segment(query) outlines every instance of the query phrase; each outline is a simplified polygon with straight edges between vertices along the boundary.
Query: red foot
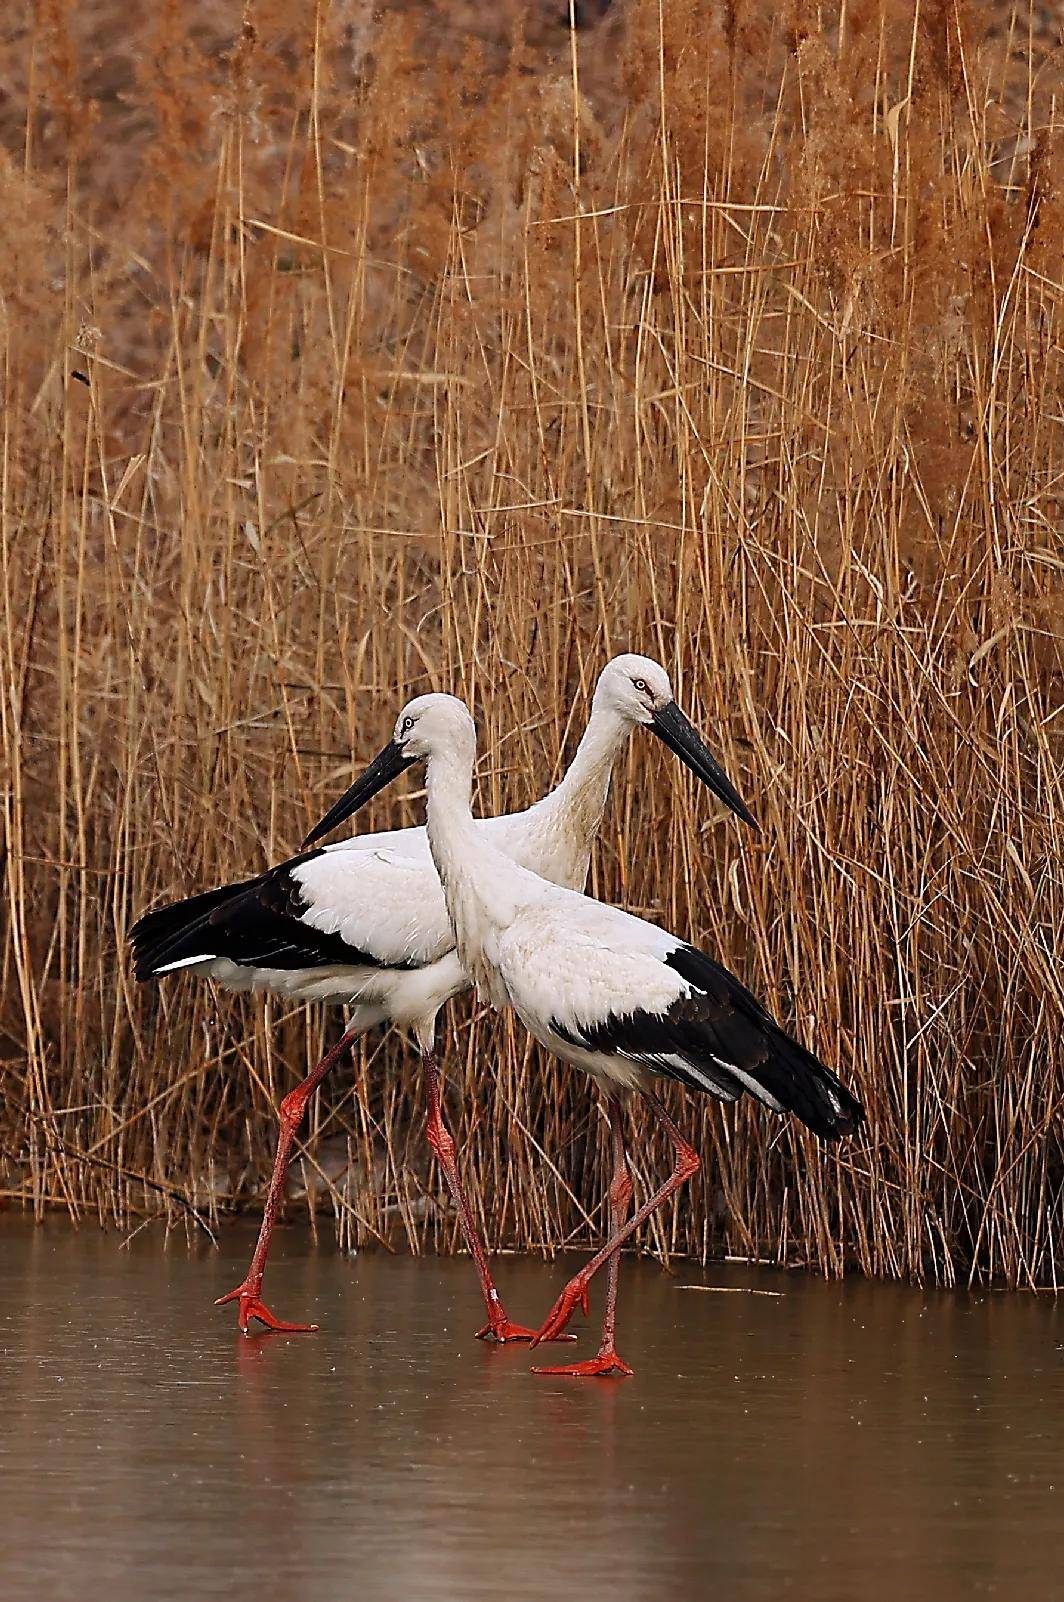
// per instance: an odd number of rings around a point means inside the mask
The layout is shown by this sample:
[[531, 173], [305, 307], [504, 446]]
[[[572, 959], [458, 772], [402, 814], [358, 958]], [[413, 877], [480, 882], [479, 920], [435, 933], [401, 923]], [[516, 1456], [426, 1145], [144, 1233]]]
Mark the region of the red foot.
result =
[[589, 1314], [589, 1293], [586, 1279], [578, 1273], [564, 1288], [532, 1342], [533, 1348], [544, 1342], [558, 1339], [579, 1305], [585, 1317]]
[[547, 1367], [533, 1367], [532, 1372], [539, 1375], [571, 1377], [587, 1377], [632, 1376], [633, 1370], [620, 1359], [615, 1351], [610, 1350], [590, 1359], [567, 1365]]
[[[502, 1344], [509, 1342], [524, 1342], [535, 1343], [537, 1339], [537, 1332], [524, 1326], [512, 1322], [503, 1315], [479, 1330], [476, 1335], [476, 1339]], [[562, 1334], [551, 1338], [563, 1341], [575, 1341], [575, 1335]]]
[[239, 1299], [239, 1312], [238, 1321], [241, 1332], [247, 1335], [249, 1321], [254, 1318], [270, 1330], [289, 1333], [317, 1331], [319, 1325], [288, 1322], [277, 1318], [253, 1290], [245, 1283], [215, 1301], [215, 1305], [222, 1306]]

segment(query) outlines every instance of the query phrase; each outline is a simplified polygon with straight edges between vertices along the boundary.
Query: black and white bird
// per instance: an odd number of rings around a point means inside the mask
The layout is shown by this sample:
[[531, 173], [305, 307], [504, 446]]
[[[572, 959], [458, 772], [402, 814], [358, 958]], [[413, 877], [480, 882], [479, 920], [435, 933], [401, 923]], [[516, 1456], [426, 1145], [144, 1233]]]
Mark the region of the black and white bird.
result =
[[[614, 1138], [615, 1171], [610, 1189], [611, 1233], [602, 1248], [565, 1287], [533, 1342], [559, 1338], [578, 1304], [587, 1312], [589, 1280], [605, 1262], [610, 1265], [602, 1343], [595, 1359], [538, 1372], [575, 1375], [630, 1373], [614, 1347], [618, 1250], [638, 1226], [699, 1168], [699, 1158], [652, 1091], [658, 1080], [671, 1080], [729, 1103], [747, 1092], [777, 1113], [791, 1112], [825, 1141], [853, 1132], [864, 1117], [861, 1105], [829, 1069], [778, 1025], [751, 992], [707, 954], [651, 923], [547, 880], [498, 850], [490, 832], [478, 827], [470, 810], [476, 742], [473, 720], [462, 701], [435, 693], [411, 701], [399, 715], [393, 738], [337, 806], [336, 815], [349, 816], [415, 761], [427, 764], [428, 843], [441, 883], [459, 960], [485, 1000], [514, 1010], [534, 1038], [555, 1055], [589, 1074], [605, 1092]], [[617, 1098], [623, 1089], [640, 1092], [669, 1135], [676, 1155], [673, 1173], [626, 1222], [631, 1192]]]
[[[377, 1024], [393, 1023], [412, 1033], [421, 1053], [429, 1102], [427, 1136], [444, 1174], [477, 1268], [489, 1318], [480, 1335], [499, 1340], [532, 1339], [534, 1332], [510, 1321], [495, 1288], [458, 1172], [454, 1143], [443, 1116], [434, 1029], [440, 1008], [470, 982], [459, 959], [425, 830], [418, 828], [370, 834], [309, 850], [256, 877], [150, 911], [132, 929], [136, 976], [143, 981], [182, 971], [214, 980], [228, 988], [264, 990], [302, 999], [334, 1000], [352, 1007], [347, 1030], [306, 1079], [281, 1101], [278, 1148], [256, 1249], [246, 1279], [220, 1302], [238, 1301], [241, 1330], [254, 1318], [272, 1329], [301, 1330], [315, 1327], [278, 1320], [260, 1297], [264, 1270], [295, 1136], [313, 1091], [355, 1038]], [[713, 793], [746, 822], [754, 821], [725, 774], [676, 703], [666, 670], [651, 659], [627, 653], [610, 660], [598, 679], [590, 718], [571, 765], [557, 788], [525, 812], [472, 821], [474, 830], [498, 853], [558, 884], [579, 888], [586, 882], [591, 851], [604, 814], [613, 767], [634, 728], [650, 728]], [[342, 821], [352, 810], [344, 799], [325, 816], [307, 839], [310, 845]]]

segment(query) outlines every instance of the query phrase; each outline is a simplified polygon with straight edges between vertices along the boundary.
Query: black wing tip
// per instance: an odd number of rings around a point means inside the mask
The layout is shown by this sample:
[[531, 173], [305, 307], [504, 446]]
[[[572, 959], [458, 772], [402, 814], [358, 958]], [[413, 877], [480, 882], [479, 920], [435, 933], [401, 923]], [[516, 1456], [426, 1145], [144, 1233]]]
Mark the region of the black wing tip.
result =
[[166, 959], [169, 950], [176, 943], [173, 931], [153, 935], [150, 931], [143, 931], [136, 924], [127, 937], [133, 959], [133, 977], [137, 983], [146, 983], [157, 978], [166, 977], [167, 964]]
[[854, 1102], [853, 1107], [833, 1115], [830, 1122], [825, 1124], [823, 1128], [813, 1131], [821, 1138], [829, 1142], [833, 1142], [856, 1134], [866, 1121], [865, 1112], [860, 1103]]
[[795, 1105], [788, 1109], [820, 1139], [832, 1143], [855, 1134], [866, 1120], [863, 1105], [842, 1084], [835, 1073], [804, 1047], [780, 1030], [779, 1034], [785, 1045], [781, 1054], [794, 1081]]
[[157, 947], [144, 949], [133, 945], [133, 955], [132, 970], [134, 979], [137, 983], [144, 984], [158, 978], [166, 977], [165, 965], [162, 961]]
[[203, 931], [214, 914], [239, 898], [255, 881], [243, 881], [221, 886], [178, 901], [166, 902], [141, 915], [129, 930], [127, 940], [132, 950], [134, 979], [141, 984], [167, 975], [172, 964], [196, 955]]
[[[811, 1051], [773, 1022], [769, 1026], [773, 1043], [774, 1066], [783, 1072], [788, 1095], [785, 1102], [786, 1109], [820, 1139], [832, 1143], [855, 1134], [865, 1120], [864, 1108], [833, 1071]], [[780, 1086], [774, 1076], [768, 1083], [779, 1096]]]
[[805, 1048], [796, 1042], [791, 1044], [809, 1061], [811, 1073], [815, 1076], [818, 1089], [828, 1102], [831, 1110], [830, 1129], [823, 1138], [833, 1140], [854, 1135], [866, 1121], [865, 1109], [859, 1099], [841, 1082], [836, 1074]]
[[172, 924], [166, 915], [173, 911], [175, 904], [168, 903], [141, 916], [133, 925], [127, 935], [127, 943], [131, 949], [133, 976], [136, 982], [145, 983], [156, 977], [159, 963], [158, 953], [161, 947], [169, 942], [173, 933]]
[[167, 902], [140, 915], [132, 925], [126, 936], [127, 942], [135, 947], [142, 947], [151, 939], [153, 931], [167, 926], [176, 908], [180, 903]]
[[143, 982], [181, 972], [197, 975], [200, 963], [227, 962], [243, 969], [277, 970], [418, 967], [417, 960], [398, 964], [352, 945], [337, 931], [320, 930], [304, 916], [310, 904], [304, 887], [292, 870], [324, 854], [326, 846], [300, 854], [251, 880], [227, 886], [147, 913], [130, 931], [136, 978]]
[[856, 1133], [865, 1120], [864, 1108], [830, 1068], [775, 1021], [759, 1000], [733, 975], [695, 946], [686, 943], [670, 952], [665, 959], [690, 985], [745, 1022], [753, 1037], [768, 1048], [767, 1054], [736, 1063], [762, 1087], [766, 1094], [820, 1138], [830, 1143]]
[[852, 1104], [844, 1118], [840, 1122], [840, 1132], [849, 1135], [855, 1134], [867, 1121], [864, 1107], [857, 1099], [851, 1096], [850, 1100]]
[[[134, 979], [142, 984], [180, 970], [174, 963], [192, 965], [191, 960], [201, 954], [203, 962], [224, 954], [212, 951], [219, 935], [218, 920], [224, 922], [238, 912], [249, 894], [266, 891], [271, 884], [277, 887], [282, 911], [288, 910], [292, 897], [298, 897], [298, 884], [292, 879], [291, 870], [322, 854], [324, 847], [303, 853], [254, 878], [231, 882], [180, 900], [165, 902], [137, 917], [126, 938], [132, 949]], [[213, 932], [205, 951], [203, 947], [204, 932], [209, 927]]]

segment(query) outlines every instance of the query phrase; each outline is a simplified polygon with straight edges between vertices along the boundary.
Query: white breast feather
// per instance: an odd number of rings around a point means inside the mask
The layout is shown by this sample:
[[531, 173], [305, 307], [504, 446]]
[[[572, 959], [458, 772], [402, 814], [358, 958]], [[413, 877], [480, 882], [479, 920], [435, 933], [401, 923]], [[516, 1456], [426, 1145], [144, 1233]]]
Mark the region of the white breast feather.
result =
[[691, 988], [662, 958], [681, 943], [655, 926], [610, 907], [557, 889], [540, 907], [524, 910], [499, 940], [498, 962], [510, 999], [526, 1021], [534, 1017], [546, 1023], [553, 1019], [575, 1034], [612, 1016], [640, 1011], [663, 1013]]

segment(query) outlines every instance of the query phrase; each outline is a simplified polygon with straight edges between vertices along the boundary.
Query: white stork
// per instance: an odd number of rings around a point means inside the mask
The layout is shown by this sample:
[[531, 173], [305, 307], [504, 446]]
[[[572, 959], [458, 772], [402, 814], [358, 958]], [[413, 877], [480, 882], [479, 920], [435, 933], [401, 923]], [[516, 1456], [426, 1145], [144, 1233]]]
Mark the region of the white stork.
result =
[[[586, 1071], [606, 1093], [613, 1134], [615, 1169], [610, 1189], [610, 1233], [604, 1245], [564, 1289], [532, 1343], [559, 1338], [578, 1304], [587, 1312], [589, 1280], [605, 1262], [610, 1266], [602, 1340], [595, 1359], [536, 1372], [582, 1376], [631, 1373], [615, 1349], [616, 1273], [620, 1248], [638, 1226], [698, 1169], [700, 1160], [651, 1090], [662, 1077], [729, 1102], [747, 1092], [778, 1113], [790, 1111], [824, 1140], [851, 1133], [864, 1117], [860, 1104], [827, 1067], [785, 1032], [741, 983], [705, 953], [655, 925], [546, 880], [498, 850], [489, 832], [477, 827], [470, 808], [476, 740], [472, 718], [462, 701], [437, 693], [412, 700], [399, 715], [393, 738], [339, 804], [345, 815], [355, 811], [413, 762], [427, 763], [428, 843], [441, 881], [459, 958], [479, 993], [497, 1007], [512, 1007], [534, 1038], [559, 1058]], [[625, 1088], [639, 1091], [666, 1130], [676, 1155], [672, 1174], [626, 1222], [631, 1191], [616, 1094]], [[646, 690], [647, 713], [655, 712], [653, 691]]]
[[[264, 1270], [294, 1139], [313, 1091], [355, 1038], [377, 1024], [393, 1023], [412, 1032], [420, 1051], [428, 1093], [427, 1138], [442, 1168], [481, 1282], [489, 1319], [479, 1335], [497, 1340], [532, 1339], [534, 1332], [510, 1321], [497, 1294], [458, 1172], [454, 1141], [444, 1121], [434, 1044], [437, 1013], [469, 983], [458, 957], [424, 828], [365, 835], [305, 852], [257, 877], [156, 909], [139, 919], [131, 932], [137, 979], [148, 980], [181, 970], [212, 979], [231, 989], [261, 989], [297, 998], [336, 1000], [353, 1007], [347, 1029], [305, 1080], [281, 1101], [278, 1145], [262, 1223], [248, 1275], [220, 1304], [237, 1300], [242, 1331], [253, 1317], [269, 1328], [294, 1332], [316, 1327], [278, 1320], [260, 1297]], [[559, 884], [582, 888], [606, 803], [613, 767], [633, 728], [647, 726], [736, 814], [754, 822], [732, 785], [675, 701], [666, 671], [649, 658], [627, 653], [610, 660], [598, 679], [588, 725], [564, 779], [554, 791], [524, 812], [474, 821], [474, 829], [499, 852]], [[310, 833], [308, 846], [338, 824], [352, 810], [345, 797]]]

